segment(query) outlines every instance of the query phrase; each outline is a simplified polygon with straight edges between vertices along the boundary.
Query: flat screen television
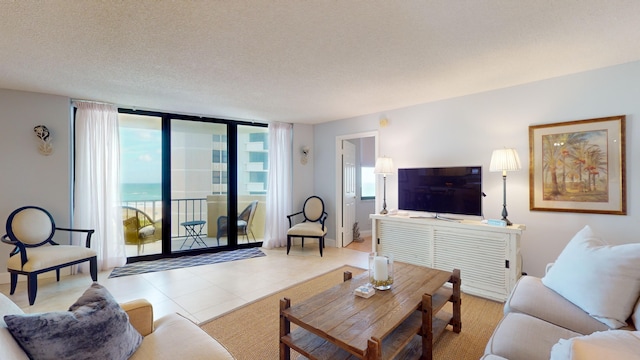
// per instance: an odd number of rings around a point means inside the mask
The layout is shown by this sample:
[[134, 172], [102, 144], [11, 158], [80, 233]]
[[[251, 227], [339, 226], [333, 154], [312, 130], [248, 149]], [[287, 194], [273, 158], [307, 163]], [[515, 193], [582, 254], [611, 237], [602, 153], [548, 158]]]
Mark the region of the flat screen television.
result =
[[437, 217], [438, 214], [453, 214], [482, 216], [482, 166], [465, 166], [463, 167], [398, 168], [398, 206], [399, 210], [418, 211], [432, 213]]

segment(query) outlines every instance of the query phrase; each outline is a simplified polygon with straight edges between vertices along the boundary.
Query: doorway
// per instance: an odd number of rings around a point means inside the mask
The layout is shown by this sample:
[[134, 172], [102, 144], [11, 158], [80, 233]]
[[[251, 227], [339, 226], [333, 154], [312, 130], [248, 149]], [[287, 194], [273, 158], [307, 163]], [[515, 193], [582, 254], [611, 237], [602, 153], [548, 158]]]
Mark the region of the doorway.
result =
[[[357, 242], [370, 241], [372, 223], [368, 216], [375, 212], [376, 204], [375, 191], [376, 187], [373, 172], [377, 155], [378, 131], [373, 131], [336, 137], [336, 202], [337, 206], [336, 217], [337, 230], [336, 235], [336, 247], [346, 247], [353, 241]], [[354, 157], [351, 161], [349, 154], [352, 150], [345, 150], [354, 147]], [[355, 189], [351, 188], [355, 183]]]

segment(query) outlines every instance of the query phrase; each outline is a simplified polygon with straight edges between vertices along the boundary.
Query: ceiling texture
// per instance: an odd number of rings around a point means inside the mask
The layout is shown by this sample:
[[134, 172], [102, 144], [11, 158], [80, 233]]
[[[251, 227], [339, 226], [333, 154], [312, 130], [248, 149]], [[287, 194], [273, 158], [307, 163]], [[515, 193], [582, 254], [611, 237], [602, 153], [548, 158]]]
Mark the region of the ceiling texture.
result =
[[125, 107], [235, 119], [315, 124], [502, 88], [555, 77], [640, 60], [640, 0], [463, 0], [439, 1], [417, 0], [182, 0], [88, 0], [8, 1], [0, 1], [0, 88], [38, 92], [112, 103]]

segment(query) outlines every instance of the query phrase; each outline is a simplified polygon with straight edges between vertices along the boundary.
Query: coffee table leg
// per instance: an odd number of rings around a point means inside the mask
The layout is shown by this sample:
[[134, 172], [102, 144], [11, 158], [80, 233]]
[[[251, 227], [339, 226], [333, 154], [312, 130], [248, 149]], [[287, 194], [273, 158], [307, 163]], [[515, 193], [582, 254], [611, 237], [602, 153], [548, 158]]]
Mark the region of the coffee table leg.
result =
[[365, 356], [365, 360], [377, 360], [381, 359], [382, 355], [382, 348], [381, 350], [382, 345], [380, 344], [382, 344], [381, 340], [374, 337], [373, 337], [367, 341], [367, 352]]
[[461, 332], [461, 294], [460, 290], [461, 284], [460, 269], [454, 269], [450, 282], [453, 284], [452, 305], [453, 314], [452, 321], [453, 330], [456, 334]]
[[[290, 322], [283, 314], [283, 310], [290, 308], [291, 304], [291, 300], [289, 298], [285, 298], [280, 300], [280, 339], [290, 333]], [[290, 360], [290, 347], [288, 346], [280, 340], [279, 345], [280, 360]]]
[[422, 311], [422, 327], [421, 331], [422, 335], [422, 353], [421, 360], [432, 360], [433, 334], [432, 330], [433, 328], [433, 315], [432, 298], [430, 294], [423, 294], [422, 299], [422, 303], [421, 307]]

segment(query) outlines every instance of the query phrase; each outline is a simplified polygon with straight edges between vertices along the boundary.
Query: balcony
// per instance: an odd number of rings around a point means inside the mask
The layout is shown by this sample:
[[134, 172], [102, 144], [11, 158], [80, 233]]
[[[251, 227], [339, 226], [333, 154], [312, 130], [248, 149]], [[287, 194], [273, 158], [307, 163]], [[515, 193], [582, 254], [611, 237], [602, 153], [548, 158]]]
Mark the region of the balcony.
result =
[[[226, 236], [221, 236], [220, 240], [216, 238], [217, 230], [217, 220], [219, 216], [227, 214], [227, 195], [210, 195], [206, 198], [171, 199], [171, 249], [172, 253], [197, 249], [223, 247], [228, 245], [228, 240]], [[261, 242], [264, 235], [265, 209], [266, 196], [240, 196], [237, 210], [242, 211], [251, 201], [258, 200], [258, 206], [251, 227], [253, 235], [245, 236], [238, 235], [238, 243]], [[158, 200], [123, 201], [122, 205], [138, 209], [147, 214], [154, 223], [162, 219], [162, 202]], [[150, 241], [139, 247], [135, 245], [126, 245], [126, 257], [157, 254], [162, 254], [162, 244], [161, 237], [157, 236], [155, 241]], [[201, 241], [195, 241], [182, 223], [192, 221], [206, 221], [201, 229], [197, 226], [195, 230], [199, 230]]]

